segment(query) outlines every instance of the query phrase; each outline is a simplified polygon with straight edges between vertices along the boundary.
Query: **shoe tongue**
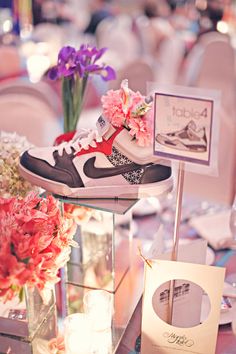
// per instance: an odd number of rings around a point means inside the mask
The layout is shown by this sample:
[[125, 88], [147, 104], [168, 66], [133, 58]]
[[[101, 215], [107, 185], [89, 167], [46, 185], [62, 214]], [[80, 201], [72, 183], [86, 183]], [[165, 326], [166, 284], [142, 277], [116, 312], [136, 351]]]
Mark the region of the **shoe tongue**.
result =
[[97, 119], [96, 125], [99, 135], [104, 136], [102, 137], [106, 140], [110, 138], [116, 130], [105, 117], [101, 116]]

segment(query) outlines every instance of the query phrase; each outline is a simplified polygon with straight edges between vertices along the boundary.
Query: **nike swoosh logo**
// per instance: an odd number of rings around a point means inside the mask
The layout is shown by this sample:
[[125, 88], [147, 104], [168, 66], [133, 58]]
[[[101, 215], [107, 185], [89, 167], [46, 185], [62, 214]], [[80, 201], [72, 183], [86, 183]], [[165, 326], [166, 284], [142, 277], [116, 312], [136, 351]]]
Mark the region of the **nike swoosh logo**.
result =
[[95, 164], [96, 157], [91, 157], [93, 158], [88, 159], [84, 165], [84, 169], [83, 169], [86, 176], [90, 178], [97, 179], [101, 178], [110, 177], [130, 172], [151, 165], [149, 162], [149, 164], [141, 165], [135, 163], [127, 164], [111, 167], [101, 168], [103, 167], [96, 167]]

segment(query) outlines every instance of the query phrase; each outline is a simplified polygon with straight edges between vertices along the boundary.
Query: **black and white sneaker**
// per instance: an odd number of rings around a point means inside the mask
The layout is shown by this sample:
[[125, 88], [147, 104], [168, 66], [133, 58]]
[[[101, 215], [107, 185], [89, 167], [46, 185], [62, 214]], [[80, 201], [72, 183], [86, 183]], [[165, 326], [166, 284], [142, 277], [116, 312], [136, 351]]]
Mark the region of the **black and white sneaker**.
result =
[[32, 148], [22, 154], [20, 161], [20, 173], [27, 180], [53, 193], [74, 198], [137, 198], [149, 196], [156, 196], [167, 192], [172, 189], [172, 184], [171, 167], [162, 164], [152, 153], [152, 148], [140, 147], [135, 143], [131, 136], [125, 128], [115, 128], [102, 117], [99, 117], [97, 124], [97, 130], [78, 131], [71, 141], [62, 143], [58, 146], [39, 148]]
[[156, 139], [157, 142], [168, 147], [177, 149], [182, 150], [194, 152], [205, 152], [207, 149], [207, 140], [205, 131], [205, 127], [198, 130], [194, 121], [191, 121], [181, 130], [164, 134], [157, 134]]

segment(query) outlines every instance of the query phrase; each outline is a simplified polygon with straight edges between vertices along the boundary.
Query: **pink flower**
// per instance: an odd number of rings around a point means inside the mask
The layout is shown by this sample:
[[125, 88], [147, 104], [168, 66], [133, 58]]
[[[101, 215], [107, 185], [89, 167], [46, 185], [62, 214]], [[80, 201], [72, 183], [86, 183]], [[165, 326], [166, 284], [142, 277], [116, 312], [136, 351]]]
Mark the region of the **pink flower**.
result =
[[113, 125], [117, 127], [125, 127], [134, 138], [139, 146], [146, 146], [151, 145], [152, 139], [152, 133], [151, 129], [153, 120], [153, 107], [150, 103], [146, 103], [146, 98], [139, 93], [141, 92], [134, 92], [128, 88], [128, 81], [124, 80], [121, 84], [121, 88], [115, 91], [111, 90], [107, 92], [107, 94], [103, 96], [101, 100], [103, 105], [103, 114], [106, 119]]
[[93, 210], [91, 208], [83, 206], [79, 206], [72, 204], [65, 203], [64, 206], [64, 215], [66, 215], [66, 217], [74, 219], [75, 223], [79, 225], [83, 223], [88, 221], [92, 215]]
[[51, 196], [43, 199], [34, 193], [30, 193], [26, 198], [19, 199], [15, 198], [6, 199], [0, 198], [0, 296], [7, 300], [11, 299], [15, 294], [19, 293], [21, 289], [25, 284], [37, 286], [39, 290], [44, 291], [49, 284], [53, 285], [61, 279], [57, 276], [59, 268], [63, 266], [68, 260], [70, 252], [70, 247], [73, 243], [73, 235], [75, 231], [75, 224], [73, 220], [61, 215], [59, 205], [57, 200]]
[[2, 212], [6, 213], [10, 211], [12, 207], [12, 205], [14, 202], [14, 198], [10, 198], [6, 199], [4, 198], [0, 198], [0, 213]]
[[49, 343], [48, 344], [50, 352], [50, 354], [64, 354], [65, 352], [64, 336], [60, 335], [58, 337], [51, 339]]
[[103, 105], [103, 113], [104, 117], [106, 117], [112, 125], [119, 127], [124, 124], [125, 119], [126, 117], [123, 111], [122, 102], [120, 95], [120, 92], [118, 91], [109, 90], [105, 96], [102, 96], [101, 101]]
[[145, 146], [149, 145], [151, 137], [150, 131], [148, 129], [147, 123], [144, 118], [143, 120], [142, 118], [136, 119], [131, 118], [129, 124], [130, 132], [129, 130], [130, 135], [134, 136], [137, 140], [137, 144], [140, 146]]
[[19, 263], [16, 257], [10, 254], [0, 254], [1, 258], [0, 265], [0, 296], [4, 296], [6, 300], [11, 300], [15, 292], [20, 290], [20, 289], [30, 277], [30, 272], [24, 263]]
[[137, 108], [145, 102], [145, 97], [143, 96], [138, 92], [136, 92], [136, 93], [130, 90], [131, 100], [127, 116], [126, 118], [128, 122], [132, 117], [135, 117]]

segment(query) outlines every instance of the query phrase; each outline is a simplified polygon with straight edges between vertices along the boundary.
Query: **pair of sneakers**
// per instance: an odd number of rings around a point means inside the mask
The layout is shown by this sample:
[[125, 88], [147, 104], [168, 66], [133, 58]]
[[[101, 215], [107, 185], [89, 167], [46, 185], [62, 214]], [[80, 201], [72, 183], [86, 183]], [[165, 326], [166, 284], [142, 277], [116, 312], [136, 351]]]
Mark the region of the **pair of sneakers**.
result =
[[133, 199], [151, 196], [158, 196], [171, 190], [173, 182], [172, 179], [171, 167], [159, 160], [153, 154], [151, 145], [148, 147], [138, 146], [126, 128], [122, 127], [115, 127], [102, 116], [97, 120], [97, 130], [79, 130], [74, 135], [68, 135], [70, 140], [62, 143], [57, 146], [37, 148], [32, 148], [24, 152], [20, 160], [20, 172], [23, 177], [31, 183], [55, 194], [75, 198], [124, 198]]

